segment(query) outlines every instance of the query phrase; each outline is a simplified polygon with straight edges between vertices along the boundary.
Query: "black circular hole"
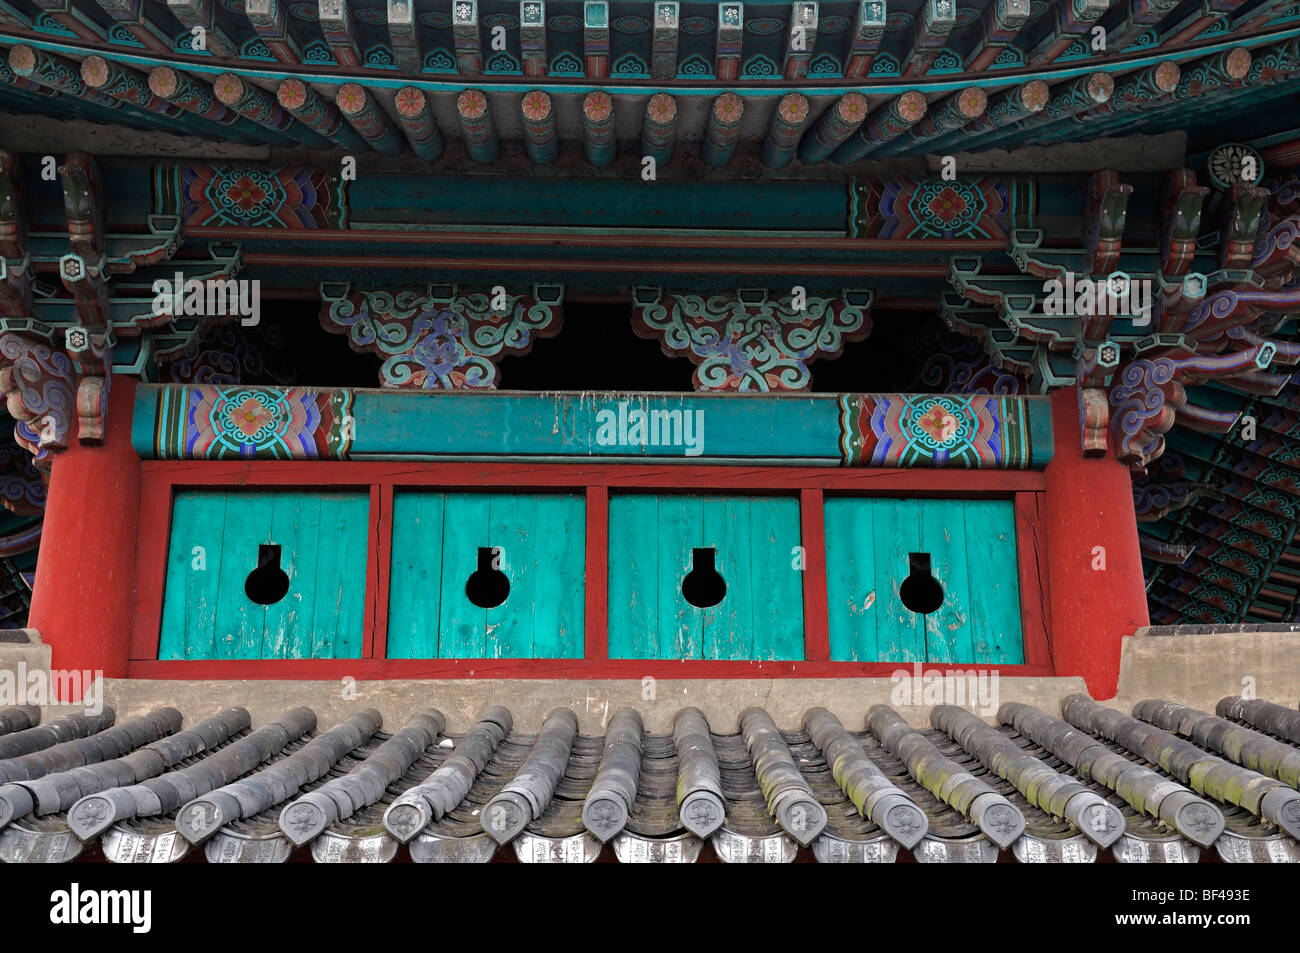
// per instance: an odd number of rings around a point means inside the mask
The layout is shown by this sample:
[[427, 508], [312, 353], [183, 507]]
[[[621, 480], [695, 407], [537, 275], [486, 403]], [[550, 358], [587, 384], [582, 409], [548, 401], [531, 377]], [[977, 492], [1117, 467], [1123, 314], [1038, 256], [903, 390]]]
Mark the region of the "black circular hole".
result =
[[696, 607], [709, 608], [718, 605], [725, 596], [727, 588], [725, 581], [715, 568], [715, 548], [693, 548], [691, 571], [683, 578], [682, 593], [687, 602]]
[[914, 553], [909, 555], [910, 573], [900, 586], [898, 595], [906, 608], [919, 614], [928, 614], [938, 610], [942, 606], [944, 599], [943, 587], [930, 571], [930, 556], [925, 553]]
[[262, 605], [272, 605], [283, 599], [287, 593], [289, 586], [289, 578], [280, 566], [281, 550], [280, 545], [259, 545], [258, 566], [247, 576], [245, 584], [245, 594], [250, 601]]
[[494, 608], [504, 603], [509, 595], [510, 585], [508, 577], [499, 569], [500, 547], [479, 547], [478, 552], [478, 565], [467, 581], [465, 591], [471, 603], [482, 608]]

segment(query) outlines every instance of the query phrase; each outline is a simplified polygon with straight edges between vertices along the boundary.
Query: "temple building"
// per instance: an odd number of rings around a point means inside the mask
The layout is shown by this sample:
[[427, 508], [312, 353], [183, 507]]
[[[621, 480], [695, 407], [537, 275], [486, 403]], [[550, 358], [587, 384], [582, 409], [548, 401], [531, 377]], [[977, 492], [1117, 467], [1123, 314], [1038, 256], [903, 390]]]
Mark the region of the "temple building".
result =
[[0, 430], [0, 861], [647, 861], [651, 862], [1300, 862], [1300, 242], [1300, 3], [1278, 0], [0, 0], [0, 385], [10, 420]]

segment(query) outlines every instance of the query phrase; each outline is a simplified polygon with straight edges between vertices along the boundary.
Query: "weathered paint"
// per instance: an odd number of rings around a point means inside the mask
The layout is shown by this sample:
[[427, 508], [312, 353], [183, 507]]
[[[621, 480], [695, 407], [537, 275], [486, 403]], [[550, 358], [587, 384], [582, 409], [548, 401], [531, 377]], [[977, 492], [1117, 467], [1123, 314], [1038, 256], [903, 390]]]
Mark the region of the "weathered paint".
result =
[[[682, 659], [802, 659], [803, 651], [802, 573], [795, 563], [800, 541], [799, 501], [792, 497], [731, 497], [639, 494], [615, 494], [609, 500], [609, 658]], [[681, 587], [693, 564], [693, 549], [714, 548], [716, 569], [727, 587], [721, 602], [707, 609], [690, 605]]]
[[[388, 658], [577, 658], [583, 655], [585, 506], [581, 494], [526, 494], [444, 493], [411, 490], [395, 493], [388, 628]], [[491, 609], [475, 605], [465, 591], [469, 576], [478, 569], [479, 549], [499, 547], [499, 568], [510, 582], [506, 601]]]
[[[825, 504], [829, 630], [832, 661], [884, 661], [944, 663], [1021, 664], [1024, 659], [1013, 503], [1009, 500], [919, 500], [830, 497]], [[943, 605], [925, 616], [905, 606], [898, 590], [911, 571], [909, 554], [929, 553], [930, 571], [944, 591]]]
[[[216, 490], [181, 490], [174, 497], [159, 651], [159, 659], [250, 659], [357, 658], [361, 656], [369, 500], [365, 492], [312, 492]], [[260, 544], [281, 545], [280, 566], [290, 580], [285, 598], [265, 607], [248, 599], [244, 584], [257, 563]]]

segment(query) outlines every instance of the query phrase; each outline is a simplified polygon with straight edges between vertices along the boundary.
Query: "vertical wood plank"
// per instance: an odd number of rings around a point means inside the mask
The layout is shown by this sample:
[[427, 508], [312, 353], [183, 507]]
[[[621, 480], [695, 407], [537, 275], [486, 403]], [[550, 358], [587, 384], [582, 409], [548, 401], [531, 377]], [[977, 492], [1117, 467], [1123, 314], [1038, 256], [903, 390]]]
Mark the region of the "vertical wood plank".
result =
[[970, 581], [968, 577], [966, 507], [975, 501], [926, 499], [918, 501], [921, 528], [919, 550], [930, 554], [932, 575], [943, 589], [943, 602], [937, 610], [924, 617], [926, 637], [925, 661], [937, 663], [956, 663], [973, 661], [974, 655], [974, 633], [978, 624], [970, 603]]
[[249, 600], [244, 591], [248, 575], [257, 567], [259, 545], [275, 542], [272, 537], [273, 501], [269, 495], [231, 491], [227, 501], [219, 582], [219, 606], [215, 621], [217, 659], [253, 659], [261, 657], [266, 613], [264, 607]]
[[801, 582], [803, 613], [803, 658], [810, 661], [827, 661], [832, 657], [829, 637], [828, 602], [829, 592], [823, 492], [818, 489], [802, 489], [800, 495], [799, 507], [800, 525], [800, 543], [804, 548], [806, 563]]
[[538, 588], [535, 536], [537, 532], [535, 498], [530, 494], [488, 494], [490, 516], [488, 545], [499, 548], [500, 569], [506, 575], [510, 586], [505, 603], [485, 609], [484, 658], [533, 657], [535, 606], [542, 600], [560, 595]]
[[390, 658], [439, 657], [440, 610], [443, 581], [443, 553], [444, 494], [403, 489], [392, 494], [391, 570], [388, 605], [387, 654]]
[[803, 573], [792, 565], [794, 547], [801, 545], [799, 500], [787, 497], [757, 497], [750, 500], [751, 519], [748, 529], [751, 568], [748, 574], [751, 605], [751, 655], [738, 657], [771, 660], [791, 660], [804, 658], [804, 617], [802, 591]]
[[654, 527], [661, 534], [669, 530], [658, 523], [657, 497], [640, 494], [617, 494], [609, 498], [608, 551], [608, 570], [609, 654], [611, 658], [659, 658], [657, 630], [659, 618], [658, 590], [660, 547], [657, 538], [647, 537], [646, 526]]
[[490, 501], [487, 494], [446, 494], [443, 539], [439, 658], [484, 658], [485, 646], [486, 610], [473, 604], [466, 593], [466, 585], [470, 575], [477, 569], [479, 548], [495, 545], [490, 538]]
[[[316, 578], [314, 590], [315, 609], [312, 629], [305, 633], [313, 658], [359, 658], [361, 654], [367, 584], [366, 575], [370, 505], [370, 492], [353, 492], [344, 494], [330, 494], [322, 499], [316, 548]], [[312, 528], [308, 526], [303, 528], [304, 535]]]
[[1021, 664], [1024, 660], [1020, 598], [1013, 503], [1009, 500], [964, 500], [969, 559], [971, 568], [970, 591], [971, 609], [980, 623], [973, 646], [973, 661], [991, 664]]
[[884, 589], [885, 580], [876, 563], [876, 517], [879, 504], [889, 502], [863, 498], [829, 497], [824, 504], [829, 656], [832, 661], [884, 661], [877, 628], [889, 594]]
[[[208, 659], [216, 657], [216, 618], [218, 606], [222, 544], [225, 528], [226, 492], [186, 491], [176, 494], [173, 505], [162, 622], [158, 654], [161, 659]], [[193, 548], [203, 546], [204, 569], [195, 569]]]
[[583, 652], [585, 517], [585, 500], [580, 496], [536, 495], [534, 499], [533, 563], [531, 569], [536, 581], [531, 654], [526, 657], [549, 658], [580, 658]]
[[701, 498], [682, 495], [658, 496], [658, 520], [641, 527], [643, 536], [653, 530], [658, 532], [658, 563], [655, 583], [657, 591], [657, 629], [658, 651], [654, 657], [664, 659], [703, 658], [702, 617], [698, 609], [687, 602], [682, 592], [682, 583], [692, 564], [692, 550], [703, 538], [703, 521], [704, 503]]
[[609, 623], [609, 536], [610, 504], [608, 488], [604, 486], [589, 486], [586, 490], [585, 523], [585, 610], [583, 624], [583, 657], [589, 660], [611, 658]]
[[876, 576], [878, 588], [876, 606], [882, 610], [877, 624], [879, 661], [924, 662], [925, 632], [923, 617], [904, 606], [899, 593], [900, 586], [910, 573], [909, 554], [920, 549], [920, 520], [919, 501], [902, 499], [877, 500], [875, 511], [875, 550]]
[[700, 619], [701, 658], [726, 660], [765, 657], [756, 653], [752, 598], [752, 575], [754, 567], [749, 529], [751, 522], [751, 502], [749, 498], [707, 497], [702, 500], [702, 523], [696, 546], [714, 549], [715, 571], [723, 578], [726, 588], [723, 600], [715, 606], [694, 608]]
[[318, 606], [327, 621], [336, 609], [316, 591], [319, 541], [318, 532], [322, 514], [321, 498], [314, 493], [283, 492], [272, 493], [271, 542], [281, 546], [281, 569], [288, 575], [289, 587], [283, 599], [266, 607], [261, 658], [312, 658], [313, 638]]

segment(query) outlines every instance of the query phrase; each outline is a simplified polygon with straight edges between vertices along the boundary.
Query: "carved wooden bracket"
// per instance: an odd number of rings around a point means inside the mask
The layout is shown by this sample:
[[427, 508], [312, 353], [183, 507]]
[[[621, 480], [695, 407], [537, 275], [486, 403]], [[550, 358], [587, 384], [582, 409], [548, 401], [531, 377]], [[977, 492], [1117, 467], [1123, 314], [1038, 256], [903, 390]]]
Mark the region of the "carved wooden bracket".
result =
[[837, 298], [808, 296], [801, 303], [789, 295], [779, 300], [769, 299], [766, 289], [742, 289], [734, 293], [708, 296], [665, 293], [661, 288], [635, 288], [632, 328], [639, 337], [660, 341], [663, 352], [670, 357], [686, 356], [696, 367], [693, 379], [696, 391], [731, 391], [754, 392], [808, 390], [812, 381], [808, 365], [814, 360], [838, 357], [845, 343], [866, 339], [872, 330], [870, 310], [873, 294], [868, 290], [846, 290]]
[[17, 422], [15, 429], [15, 440], [34, 454], [36, 466], [47, 471], [52, 463], [52, 454], [67, 448], [74, 405], [75, 369], [68, 355], [52, 347], [48, 341], [34, 334], [9, 331], [0, 333], [0, 388], [5, 396], [8, 410]]
[[551, 337], [560, 331], [563, 285], [536, 285], [530, 294], [510, 294], [500, 287], [486, 293], [461, 294], [455, 285], [429, 285], [425, 290], [379, 291], [354, 291], [346, 284], [322, 283], [321, 324], [327, 331], [348, 335], [349, 345], [356, 351], [373, 353], [385, 358], [380, 374], [383, 387], [429, 389], [496, 388], [498, 379], [497, 362], [501, 357], [528, 354], [535, 338]]

